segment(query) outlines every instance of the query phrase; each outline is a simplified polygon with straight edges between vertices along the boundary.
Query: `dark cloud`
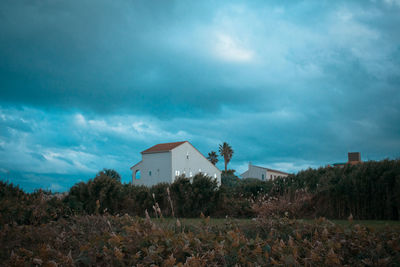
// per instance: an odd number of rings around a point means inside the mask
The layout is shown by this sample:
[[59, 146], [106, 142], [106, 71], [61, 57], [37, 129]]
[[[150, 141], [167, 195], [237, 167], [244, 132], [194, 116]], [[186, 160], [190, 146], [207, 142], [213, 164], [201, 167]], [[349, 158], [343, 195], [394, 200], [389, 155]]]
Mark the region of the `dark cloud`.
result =
[[[216, 74], [206, 79], [201, 75], [213, 72], [198, 69], [205, 67], [196, 58], [184, 51], [170, 46], [168, 38], [174, 38], [173, 34], [184, 34], [188, 26], [181, 20], [186, 20], [186, 9], [175, 11], [173, 5], [166, 5], [164, 1], [151, 6], [138, 2], [134, 4], [127, 1], [112, 3], [108, 1], [98, 1], [95, 5], [90, 1], [83, 1], [79, 3], [51, 2], [22, 3], [13, 1], [5, 8], [6, 12], [2, 19], [2, 37], [0, 75], [3, 86], [1, 93], [3, 101], [22, 103], [38, 106], [51, 106], [65, 108], [75, 107], [103, 113], [114, 111], [138, 112], [168, 114], [180, 114], [190, 109], [204, 109], [196, 105], [199, 99], [190, 98], [190, 92], [197, 94], [212, 85], [220, 87], [214, 83]], [[222, 97], [206, 95], [203, 101], [222, 101]], [[158, 109], [149, 108], [156, 102]]]
[[[116, 168], [129, 181], [129, 166], [140, 159], [140, 151], [155, 143], [188, 139], [205, 154], [211, 150], [216, 150], [220, 142], [229, 141], [236, 152], [231, 166], [241, 171], [249, 161], [293, 171], [309, 166], [317, 166], [345, 159], [347, 150], [361, 151], [367, 160], [399, 156], [400, 110], [400, 36], [398, 30], [400, 6], [397, 1], [283, 1], [271, 3], [260, 1], [245, 3], [238, 1], [107, 1], [7, 1], [0, 2], [0, 169], [15, 171], [24, 183], [43, 185], [37, 177], [47, 177], [46, 186], [56, 186], [52, 177], [92, 177], [104, 167]], [[66, 188], [67, 183], [57, 185]]]

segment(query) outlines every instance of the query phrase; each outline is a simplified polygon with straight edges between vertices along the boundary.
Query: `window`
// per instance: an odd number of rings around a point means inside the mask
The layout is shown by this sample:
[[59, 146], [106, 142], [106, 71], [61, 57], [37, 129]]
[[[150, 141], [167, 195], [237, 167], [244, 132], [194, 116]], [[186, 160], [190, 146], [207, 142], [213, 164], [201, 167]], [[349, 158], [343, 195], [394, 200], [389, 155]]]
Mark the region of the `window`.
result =
[[189, 159], [189, 153], [187, 152], [186, 158]]
[[191, 171], [190, 173], [190, 177], [192, 177], [193, 176]]
[[141, 170], [136, 170], [135, 175], [135, 179], [139, 180], [141, 178], [140, 171]]
[[217, 175], [215, 173], [214, 176], [215, 180], [217, 177]]
[[262, 175], [262, 179], [264, 182], [265, 178], [264, 174], [262, 174]]
[[180, 175], [180, 171], [178, 170], [176, 170], [175, 173], [176, 176], [179, 176]]
[[150, 172], [152, 171], [149, 171], [149, 175], [150, 177], [152, 173]]

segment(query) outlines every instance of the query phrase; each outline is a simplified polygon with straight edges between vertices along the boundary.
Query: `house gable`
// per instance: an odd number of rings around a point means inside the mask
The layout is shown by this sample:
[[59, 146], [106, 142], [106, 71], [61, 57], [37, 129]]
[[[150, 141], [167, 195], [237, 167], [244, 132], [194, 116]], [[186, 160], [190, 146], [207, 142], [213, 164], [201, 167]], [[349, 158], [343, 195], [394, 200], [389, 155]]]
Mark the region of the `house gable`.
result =
[[172, 150], [172, 175], [174, 178], [182, 174], [189, 178], [194, 176], [198, 173], [202, 173], [216, 179], [220, 185], [221, 171], [215, 166], [201, 153], [191, 144], [188, 141]]
[[285, 177], [289, 175], [289, 173], [284, 172], [277, 170], [272, 169], [253, 165], [249, 164], [249, 169], [240, 175], [244, 178], [256, 178], [261, 180], [265, 180], [274, 179], [280, 177]]
[[[198, 173], [202, 173], [217, 179], [219, 185], [221, 182], [221, 171], [215, 166], [200, 152], [191, 144], [187, 141], [181, 141], [183, 142], [164, 143], [153, 146], [141, 152], [143, 160], [131, 167], [132, 173], [132, 181], [136, 184], [141, 184], [149, 186], [162, 182], [173, 182], [176, 176], [184, 175], [189, 178], [194, 176]], [[136, 179], [135, 173], [139, 171], [141, 175], [140, 179]]]

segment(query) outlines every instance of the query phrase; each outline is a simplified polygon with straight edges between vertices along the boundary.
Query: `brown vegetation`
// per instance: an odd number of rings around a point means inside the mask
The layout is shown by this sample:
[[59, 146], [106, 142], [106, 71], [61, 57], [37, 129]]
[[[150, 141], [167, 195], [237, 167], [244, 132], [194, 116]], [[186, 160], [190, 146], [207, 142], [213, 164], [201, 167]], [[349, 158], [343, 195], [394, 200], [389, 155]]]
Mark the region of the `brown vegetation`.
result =
[[227, 219], [226, 225], [210, 226], [208, 217], [203, 219], [203, 225], [189, 230], [179, 224], [172, 227], [165, 227], [161, 224], [127, 215], [121, 216], [97, 215], [95, 216], [76, 216], [41, 225], [5, 226], [0, 230], [0, 242], [1, 246], [0, 259], [4, 265], [17, 266], [41, 265], [46, 266], [149, 266], [153, 264], [159, 266], [231, 266], [235, 265], [248, 266], [278, 265], [339, 266], [345, 265], [354, 266], [390, 266], [400, 262], [400, 234], [398, 230], [388, 229], [375, 232], [368, 228], [357, 225], [346, 227], [337, 226], [323, 218], [310, 223], [306, 223], [286, 218], [260, 218], [253, 222], [252, 232], [247, 232]]

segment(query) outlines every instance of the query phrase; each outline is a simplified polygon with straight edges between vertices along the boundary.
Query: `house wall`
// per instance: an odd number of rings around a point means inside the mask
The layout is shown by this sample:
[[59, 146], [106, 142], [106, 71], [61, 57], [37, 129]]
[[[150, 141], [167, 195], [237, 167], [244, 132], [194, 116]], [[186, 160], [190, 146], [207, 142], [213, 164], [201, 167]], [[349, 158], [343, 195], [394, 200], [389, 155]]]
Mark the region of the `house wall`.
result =
[[189, 178], [194, 176], [200, 172], [209, 176], [216, 179], [219, 185], [221, 184], [221, 171], [216, 167], [209, 161], [197, 150], [189, 143], [187, 142], [175, 148], [171, 151], [172, 155], [172, 164], [171, 177], [173, 177], [171, 183], [175, 178], [175, 177], [183, 174]]
[[[133, 184], [138, 185], [142, 185], [151, 186], [162, 182], [166, 182], [171, 183], [171, 151], [167, 152], [146, 154], [142, 154], [142, 163], [138, 165], [135, 169], [132, 169], [133, 173]], [[136, 169], [139, 169], [141, 175], [140, 179], [135, 179], [135, 173]]]
[[289, 176], [287, 174], [283, 174], [279, 172], [276, 172], [268, 170], [267, 172], [268, 178], [269, 179], [275, 179], [279, 177], [285, 177]]
[[262, 175], [264, 175], [264, 181], [265, 181], [270, 178], [267, 175], [267, 171], [265, 168], [261, 168], [256, 166], [250, 165], [248, 170], [244, 173], [242, 174], [242, 178], [256, 178], [262, 180]]
[[256, 178], [262, 180], [262, 175], [264, 175], [264, 181], [272, 179], [275, 179], [279, 177], [286, 177], [287, 175], [288, 174], [283, 174], [279, 172], [277, 172], [264, 168], [252, 165], [249, 165], [249, 169], [241, 175], [243, 179], [244, 178]]

